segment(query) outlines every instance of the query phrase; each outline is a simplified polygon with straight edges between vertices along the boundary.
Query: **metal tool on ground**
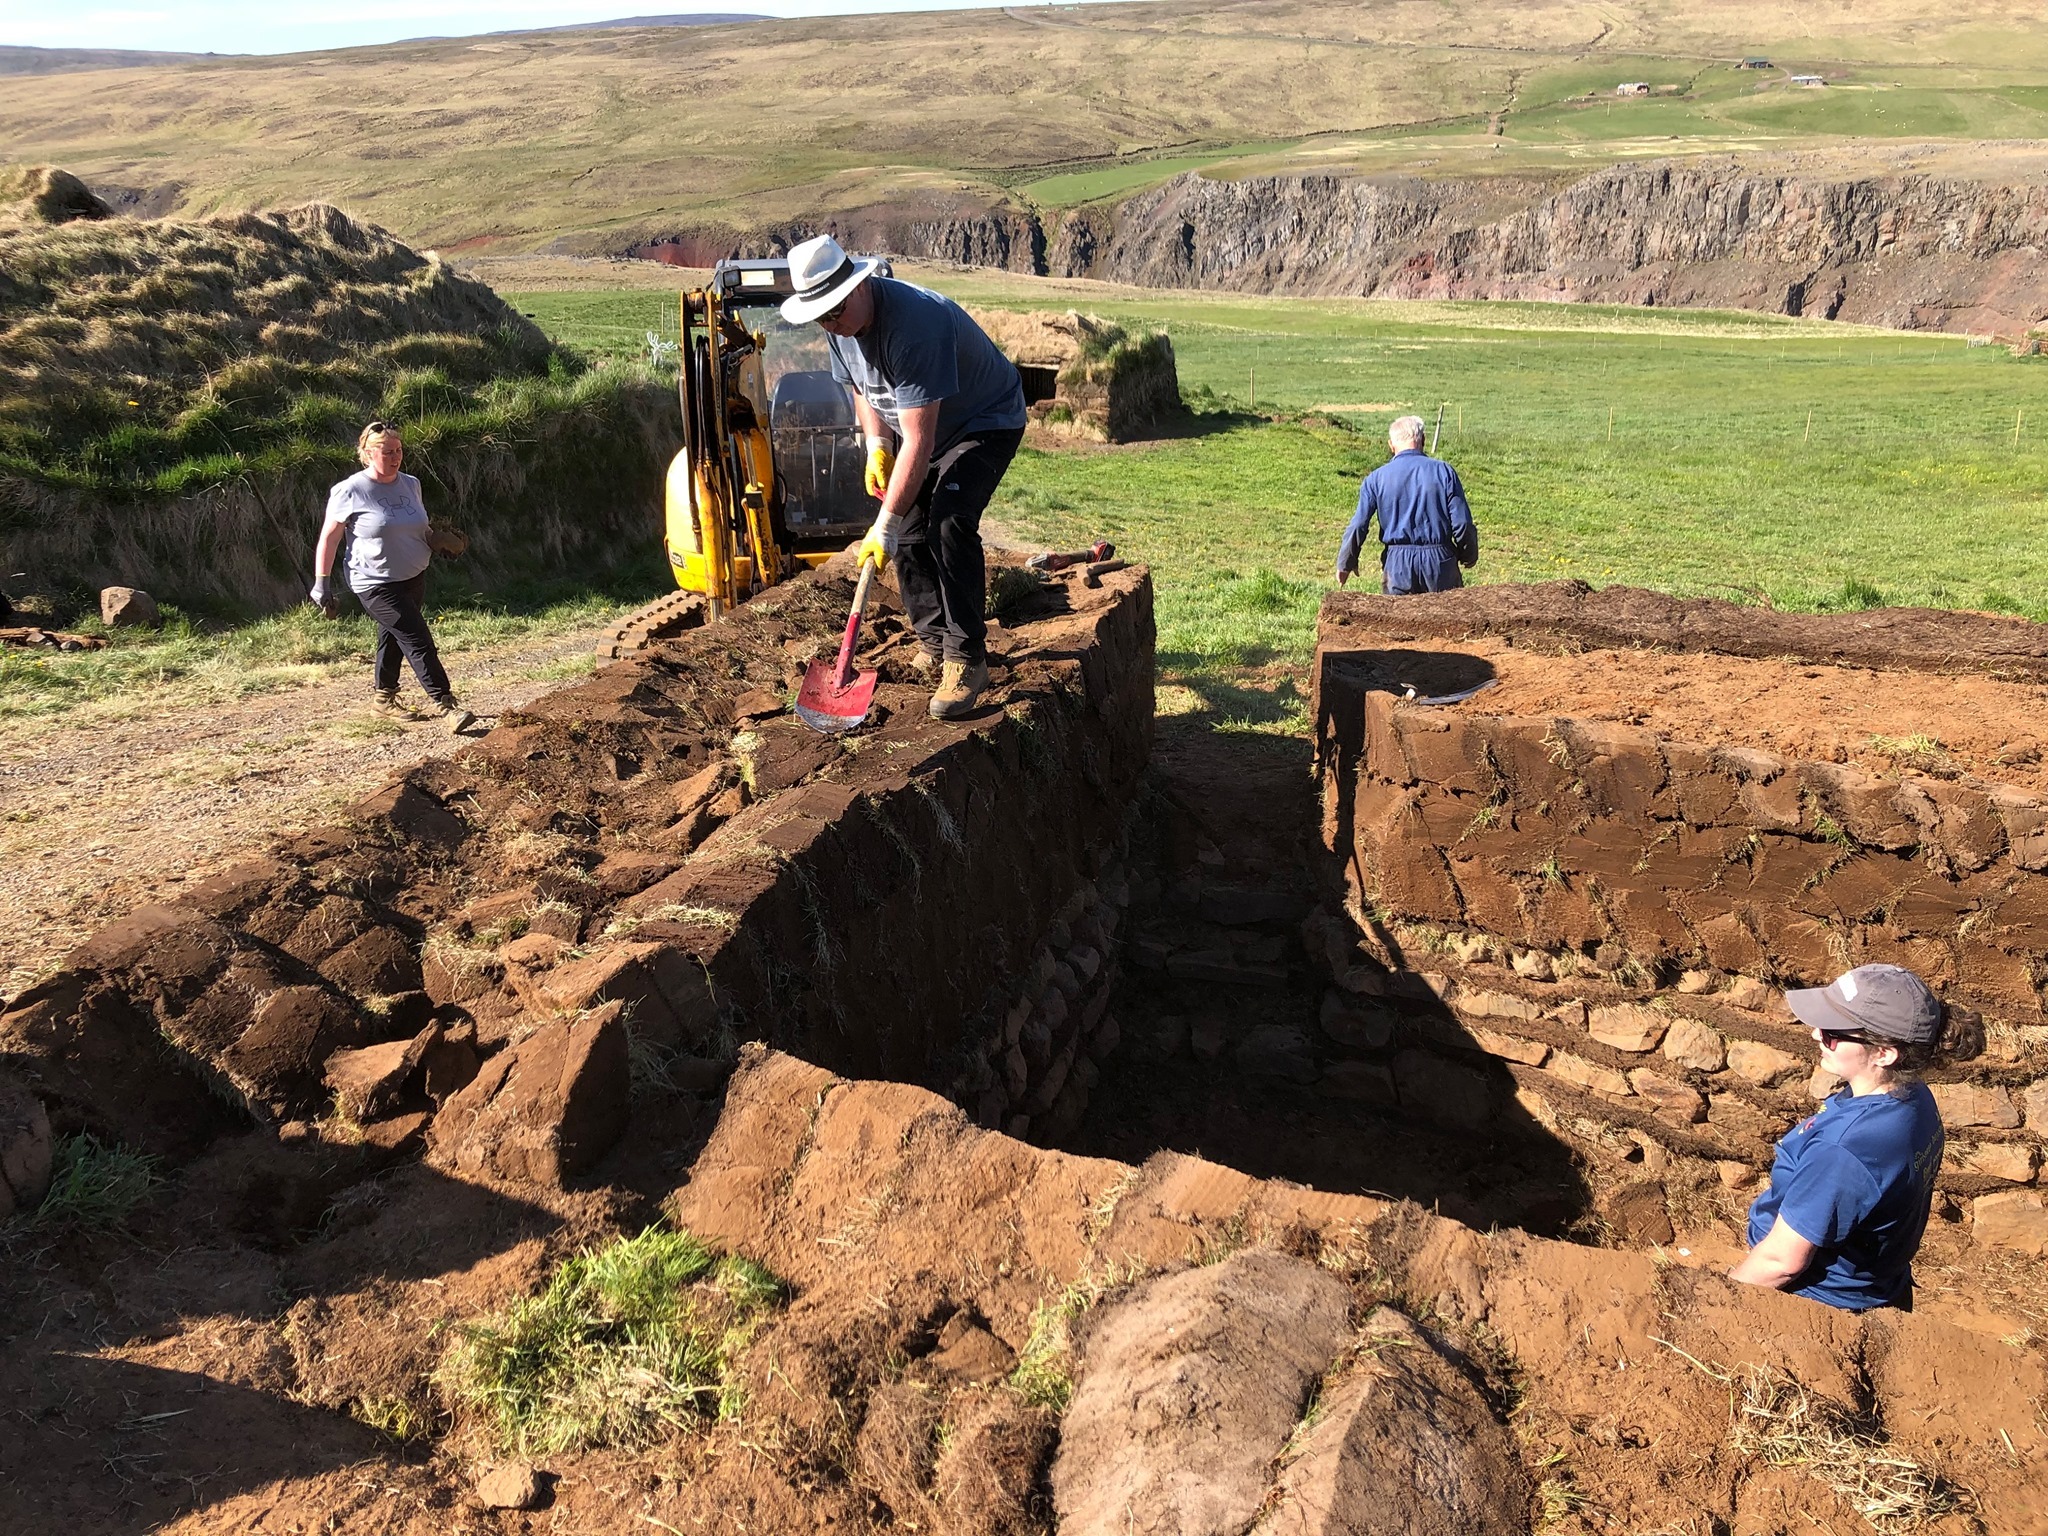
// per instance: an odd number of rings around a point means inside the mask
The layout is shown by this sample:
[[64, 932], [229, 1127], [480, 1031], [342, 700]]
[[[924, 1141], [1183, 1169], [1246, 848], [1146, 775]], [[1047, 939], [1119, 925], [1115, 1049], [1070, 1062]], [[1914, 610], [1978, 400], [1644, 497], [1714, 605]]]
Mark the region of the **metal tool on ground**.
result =
[[1440, 402], [1429, 446], [1429, 453], [1433, 458], [1436, 454], [1445, 408], [1447, 402]]
[[1456, 691], [1434, 695], [1419, 695], [1413, 684], [1401, 684], [1404, 701], [1427, 705], [1441, 706], [1463, 702], [1494, 686], [1499, 682], [1499, 678], [1490, 678], [1475, 685]]
[[840, 650], [835, 663], [813, 660], [807, 669], [794, 710], [803, 723], [824, 734], [843, 734], [862, 725], [871, 706], [879, 674], [874, 669], [854, 670], [853, 655], [859, 625], [864, 612], [876, 566], [871, 560], [862, 566]]
[[1027, 569], [1040, 572], [1056, 572], [1077, 564], [1092, 564], [1110, 559], [1114, 555], [1115, 545], [1108, 541], [1099, 541], [1088, 549], [1069, 552], [1043, 552], [1030, 556], [1025, 562]]

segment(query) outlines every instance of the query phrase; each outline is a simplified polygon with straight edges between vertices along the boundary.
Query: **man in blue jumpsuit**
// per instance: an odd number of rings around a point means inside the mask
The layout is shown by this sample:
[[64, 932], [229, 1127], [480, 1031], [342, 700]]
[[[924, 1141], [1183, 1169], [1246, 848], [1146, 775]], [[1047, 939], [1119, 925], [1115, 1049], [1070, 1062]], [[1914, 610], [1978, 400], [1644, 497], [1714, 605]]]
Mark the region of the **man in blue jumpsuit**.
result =
[[1388, 432], [1393, 458], [1363, 479], [1355, 513], [1343, 536], [1337, 563], [1338, 580], [1344, 586], [1357, 569], [1361, 547], [1375, 516], [1379, 520], [1385, 593], [1393, 595], [1449, 590], [1463, 586], [1460, 568], [1477, 564], [1478, 535], [1459, 477], [1451, 466], [1423, 452], [1424, 424], [1419, 415], [1396, 418]]

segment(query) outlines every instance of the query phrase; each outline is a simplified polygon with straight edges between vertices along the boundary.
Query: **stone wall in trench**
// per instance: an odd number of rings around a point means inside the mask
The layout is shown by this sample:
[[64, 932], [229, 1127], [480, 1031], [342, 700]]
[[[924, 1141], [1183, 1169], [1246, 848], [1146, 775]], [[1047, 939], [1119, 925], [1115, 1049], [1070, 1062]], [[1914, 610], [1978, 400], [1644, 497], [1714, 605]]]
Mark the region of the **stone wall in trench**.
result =
[[1927, 1073], [1951, 1137], [1942, 1186], [1972, 1210], [1980, 1236], [2038, 1248], [2048, 1241], [2040, 1172], [2048, 1125], [2048, 1035], [2040, 990], [2048, 971], [2048, 804], [2037, 792], [1955, 771], [1882, 773], [1643, 724], [1514, 712], [1515, 668], [1580, 668], [1589, 682], [1615, 648], [1758, 657], [1887, 671], [2007, 679], [2023, 712], [2048, 669], [2041, 626], [1949, 614], [1792, 616], [1561, 582], [1410, 598], [1331, 596], [1322, 613], [1315, 679], [1325, 846], [1343, 862], [1349, 922], [1309, 936], [1331, 967], [1324, 1031], [1355, 1046], [1360, 1072], [1382, 1076], [1388, 1098], [1459, 1125], [1497, 1125], [1510, 1100], [1546, 1130], [1657, 1162], [1672, 1156], [1716, 1160], [1732, 1185], [1767, 1165], [1773, 1142], [1834, 1086], [1781, 999], [1784, 987], [1819, 985], [1858, 963], [1891, 962], [1914, 968], [1982, 1031], [1981, 1053]]

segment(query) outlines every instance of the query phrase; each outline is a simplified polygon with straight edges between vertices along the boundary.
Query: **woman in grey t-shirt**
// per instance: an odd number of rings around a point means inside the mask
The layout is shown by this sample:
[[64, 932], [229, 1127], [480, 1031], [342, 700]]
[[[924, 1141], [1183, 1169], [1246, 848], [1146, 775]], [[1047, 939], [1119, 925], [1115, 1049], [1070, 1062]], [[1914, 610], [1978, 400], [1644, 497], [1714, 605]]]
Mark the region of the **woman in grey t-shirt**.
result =
[[425, 573], [431, 559], [430, 526], [417, 478], [400, 471], [404, 447], [398, 427], [372, 420], [359, 436], [358, 456], [365, 469], [332, 487], [315, 556], [316, 577], [309, 596], [331, 616], [336, 610], [331, 578], [337, 554], [346, 539], [349, 551], [346, 572], [349, 587], [379, 628], [374, 663], [375, 696], [381, 709], [396, 710], [401, 657], [410, 664], [435, 713], [449, 720], [453, 730], [462, 730], [474, 720], [457, 702], [422, 609]]

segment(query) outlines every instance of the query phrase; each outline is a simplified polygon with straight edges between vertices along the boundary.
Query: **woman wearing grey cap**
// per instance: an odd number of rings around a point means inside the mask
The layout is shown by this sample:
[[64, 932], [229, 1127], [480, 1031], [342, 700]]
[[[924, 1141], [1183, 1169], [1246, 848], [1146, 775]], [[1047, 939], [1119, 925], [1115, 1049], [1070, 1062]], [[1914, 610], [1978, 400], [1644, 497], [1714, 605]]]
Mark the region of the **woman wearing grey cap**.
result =
[[1769, 1188], [1751, 1205], [1748, 1228], [1749, 1254], [1729, 1272], [1737, 1280], [1792, 1292], [1850, 1311], [1912, 1306], [1911, 1264], [1925, 1230], [1944, 1147], [1943, 1127], [1931, 1093], [1912, 1073], [1951, 1053], [1954, 1031], [1949, 1013], [1917, 975], [1893, 965], [1871, 965], [1854, 969], [1823, 988], [1790, 991], [1785, 1002], [1818, 1041], [1820, 1067], [1841, 1079], [1841, 1086], [1777, 1145]]

